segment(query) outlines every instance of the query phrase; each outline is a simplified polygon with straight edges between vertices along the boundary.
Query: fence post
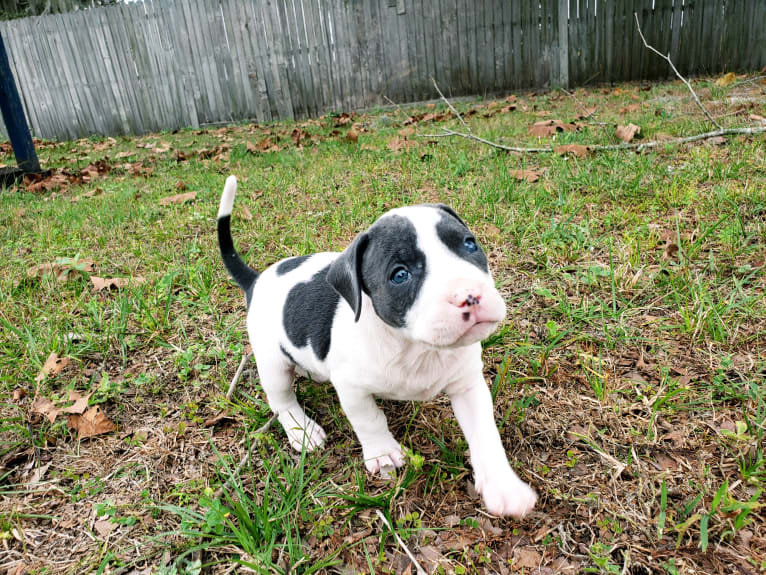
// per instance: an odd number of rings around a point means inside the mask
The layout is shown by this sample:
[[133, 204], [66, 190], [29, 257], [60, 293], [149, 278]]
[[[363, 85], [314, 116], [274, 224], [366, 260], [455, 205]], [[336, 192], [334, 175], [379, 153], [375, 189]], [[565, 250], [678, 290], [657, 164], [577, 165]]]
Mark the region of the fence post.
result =
[[0, 108], [17, 162], [20, 169], [25, 172], [41, 172], [40, 167], [19, 95], [10, 66], [2, 35], [0, 35]]
[[559, 87], [565, 88], [569, 88], [569, 72], [568, 68], [569, 56], [568, 31], [568, 22], [569, 0], [558, 0], [558, 47], [559, 69], [559, 75], [556, 80]]

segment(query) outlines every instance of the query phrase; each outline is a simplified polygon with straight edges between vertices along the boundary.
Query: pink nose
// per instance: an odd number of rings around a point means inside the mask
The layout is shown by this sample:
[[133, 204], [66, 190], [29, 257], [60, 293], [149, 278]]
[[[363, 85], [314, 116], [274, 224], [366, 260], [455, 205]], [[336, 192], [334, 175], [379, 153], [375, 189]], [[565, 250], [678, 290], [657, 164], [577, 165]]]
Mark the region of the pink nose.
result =
[[482, 295], [482, 288], [474, 282], [463, 280], [457, 280], [450, 285], [449, 294], [447, 298], [449, 303], [459, 308], [465, 308], [480, 304]]

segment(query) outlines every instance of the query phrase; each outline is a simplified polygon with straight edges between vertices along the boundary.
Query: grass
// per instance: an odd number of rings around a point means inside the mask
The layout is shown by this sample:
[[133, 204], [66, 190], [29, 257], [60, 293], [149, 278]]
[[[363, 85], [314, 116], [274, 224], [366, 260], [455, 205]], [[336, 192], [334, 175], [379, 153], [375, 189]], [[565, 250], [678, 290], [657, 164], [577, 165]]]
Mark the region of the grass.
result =
[[[423, 117], [436, 105], [265, 126], [247, 124], [127, 138], [39, 144], [42, 164], [74, 173], [103, 158], [110, 171], [57, 189], [30, 192], [21, 187], [0, 192], [0, 417], [0, 567], [37, 573], [122, 573], [134, 568], [168, 574], [221, 573], [246, 567], [262, 573], [403, 572], [404, 554], [374, 512], [379, 509], [421, 562], [432, 572], [529, 571], [540, 565], [559, 572], [716, 572], [731, 564], [751, 573], [766, 567], [764, 427], [766, 423], [766, 282], [766, 178], [763, 136], [632, 153], [603, 153], [582, 158], [553, 155], [510, 155], [461, 139], [420, 139], [413, 134], [439, 131]], [[303, 457], [290, 451], [277, 425], [258, 438], [255, 433], [270, 417], [254, 368], [247, 370], [232, 403], [223, 397], [247, 344], [242, 297], [220, 264], [213, 229], [219, 194], [229, 173], [241, 179], [232, 225], [240, 253], [259, 270], [284, 257], [342, 248], [385, 210], [402, 204], [441, 201], [454, 207], [481, 239], [509, 311], [505, 325], [484, 343], [485, 373], [511, 463], [542, 495], [537, 510], [522, 522], [486, 517], [472, 487], [466, 444], [445, 400], [422, 404], [383, 402], [393, 433], [412, 454], [409, 466], [390, 482], [365, 475], [357, 442], [330, 386], [300, 380], [299, 397], [329, 433], [326, 450]], [[680, 83], [576, 90], [577, 100], [560, 93], [521, 96], [517, 111], [502, 112], [488, 100], [458, 103], [475, 133], [498, 141], [535, 144], [526, 128], [543, 117], [571, 121], [583, 107], [595, 105], [597, 118], [583, 121], [582, 131], [557, 135], [556, 143], [613, 143], [613, 123], [637, 123], [646, 139], [695, 133], [703, 125]], [[64, 399], [70, 390], [87, 391], [119, 431], [80, 441], [61, 415], [53, 422], [31, 412], [33, 398]], [[766, 110], [759, 83], [711, 91], [711, 80], [695, 84], [715, 115], [737, 111], [730, 95], [751, 106], [722, 120], [735, 126]], [[88, 277], [145, 278], [120, 289], [94, 292]], [[71, 270], [65, 282], [50, 275], [28, 277], [33, 266], [57, 261]], [[71, 361], [62, 371], [35, 380], [51, 351]], [[163, 205], [159, 200], [189, 190], [197, 193], [192, 202]], [[536, 170], [539, 182], [518, 181], [509, 170]], [[281, 149], [275, 152], [249, 152], [267, 139]], [[249, 465], [236, 470], [244, 450], [253, 449]], [[641, 109], [625, 114], [620, 109], [634, 102]]]

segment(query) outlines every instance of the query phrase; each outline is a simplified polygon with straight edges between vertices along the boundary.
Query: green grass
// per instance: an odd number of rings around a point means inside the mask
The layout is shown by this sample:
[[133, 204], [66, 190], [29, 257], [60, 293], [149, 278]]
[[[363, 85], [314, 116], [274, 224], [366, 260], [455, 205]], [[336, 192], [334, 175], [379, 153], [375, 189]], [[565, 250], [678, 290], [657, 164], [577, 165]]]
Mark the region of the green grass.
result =
[[[762, 491], [766, 488], [763, 438], [766, 421], [766, 283], [766, 179], [763, 136], [634, 153], [605, 152], [584, 158], [548, 154], [516, 156], [460, 139], [407, 137], [416, 144], [397, 152], [389, 148], [413, 108], [355, 115], [356, 143], [344, 137], [350, 127], [331, 116], [304, 123], [236, 127], [42, 145], [39, 151], [44, 166], [75, 171], [103, 158], [112, 166], [108, 174], [64, 189], [30, 193], [22, 187], [0, 192], [0, 434], [0, 536], [13, 550], [34, 549], [33, 573], [47, 573], [58, 552], [69, 573], [90, 573], [136, 565], [164, 573], [220, 572], [237, 563], [262, 572], [397, 572], [397, 544], [373, 512], [379, 508], [412, 550], [435, 548], [444, 573], [524, 560], [502, 549], [509, 533], [521, 538], [517, 547], [594, 572], [620, 572], [626, 562], [681, 572], [681, 565], [702, 568], [711, 550], [752, 571], [764, 566]], [[235, 474], [236, 463], [269, 413], [254, 370], [247, 370], [232, 403], [222, 397], [247, 344], [242, 297], [219, 262], [214, 230], [219, 193], [229, 173], [241, 180], [233, 218], [234, 241], [245, 258], [258, 270], [282, 258], [315, 251], [340, 250], [385, 210], [402, 204], [441, 201], [454, 207], [487, 249], [494, 277], [508, 305], [507, 322], [484, 343], [485, 373], [511, 463], [542, 494], [538, 512], [523, 521], [491, 520], [506, 535], [494, 536], [482, 526], [481, 503], [466, 486], [472, 475], [464, 441], [446, 403], [384, 404], [394, 435], [419, 458], [390, 482], [366, 476], [358, 445], [330, 387], [301, 380], [298, 396], [329, 433], [327, 449], [303, 458], [289, 452], [277, 425], [254, 448], [251, 464]], [[583, 105], [561, 93], [521, 97], [527, 109], [489, 115], [484, 102], [460, 102], [459, 109], [481, 106], [467, 120], [476, 134], [507, 143], [536, 145], [526, 128], [541, 117], [571, 120], [584, 105], [596, 105], [598, 122], [640, 124], [644, 138], [695, 133], [703, 126], [681, 85], [576, 91]], [[53, 423], [29, 412], [33, 397], [62, 398], [71, 389], [84, 390], [119, 427], [116, 433], [79, 441], [61, 416]], [[65, 516], [83, 533], [83, 553], [64, 557], [38, 534], [56, 534]], [[582, 131], [557, 135], [555, 143], [614, 143], [613, 128], [585, 122]], [[33, 266], [58, 261], [75, 268], [67, 281], [26, 275]], [[119, 290], [93, 292], [88, 275], [146, 279]], [[51, 351], [71, 360], [64, 372], [34, 381]], [[267, 137], [280, 144], [280, 152], [252, 154], [246, 147]], [[191, 203], [162, 205], [159, 200], [184, 190], [198, 193]], [[542, 173], [539, 182], [517, 181], [509, 171], [525, 168]], [[95, 531], [90, 517], [116, 524], [110, 538]], [[295, 128], [312, 135], [297, 149], [290, 136]], [[47, 465], [39, 487], [29, 483], [32, 470]], [[633, 101], [643, 106], [625, 117], [618, 110]], [[728, 125], [743, 125], [748, 115], [725, 116]], [[534, 538], [551, 523], [562, 525], [548, 537]], [[203, 152], [224, 145], [229, 147], [221, 159]], [[638, 546], [626, 556], [621, 543], [626, 536]], [[438, 125], [415, 125], [420, 133], [438, 133]], [[742, 530], [754, 533], [750, 547], [742, 547]], [[595, 541], [579, 527], [587, 516]], [[223, 410], [231, 419], [205, 425]], [[664, 549], [650, 560], [639, 549]], [[762, 99], [748, 113], [765, 114]], [[616, 460], [626, 469], [614, 478]]]

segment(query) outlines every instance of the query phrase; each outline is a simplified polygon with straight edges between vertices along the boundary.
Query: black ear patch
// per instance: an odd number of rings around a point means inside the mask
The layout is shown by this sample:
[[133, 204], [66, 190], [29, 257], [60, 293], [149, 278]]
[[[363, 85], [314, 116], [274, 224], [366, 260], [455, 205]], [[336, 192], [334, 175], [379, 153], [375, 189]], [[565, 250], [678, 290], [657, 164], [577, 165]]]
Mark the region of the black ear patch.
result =
[[369, 240], [368, 232], [364, 232], [359, 235], [354, 240], [329, 267], [326, 277], [328, 284], [341, 296], [348, 302], [354, 312], [355, 322], [360, 318], [362, 303], [363, 280], [362, 263]]
[[454, 210], [445, 204], [438, 203], [440, 204], [435, 204], [435, 208], [436, 207], [444, 212], [445, 212], [457, 220], [463, 227], [468, 228], [464, 221], [460, 218]]
[[321, 360], [325, 359], [329, 351], [331, 343], [331, 332], [334, 318], [340, 297], [327, 281], [329, 266], [316, 273], [309, 281], [296, 284], [289, 292], [283, 309], [283, 324], [288, 337], [293, 345], [299, 348], [310, 344], [317, 357]]

